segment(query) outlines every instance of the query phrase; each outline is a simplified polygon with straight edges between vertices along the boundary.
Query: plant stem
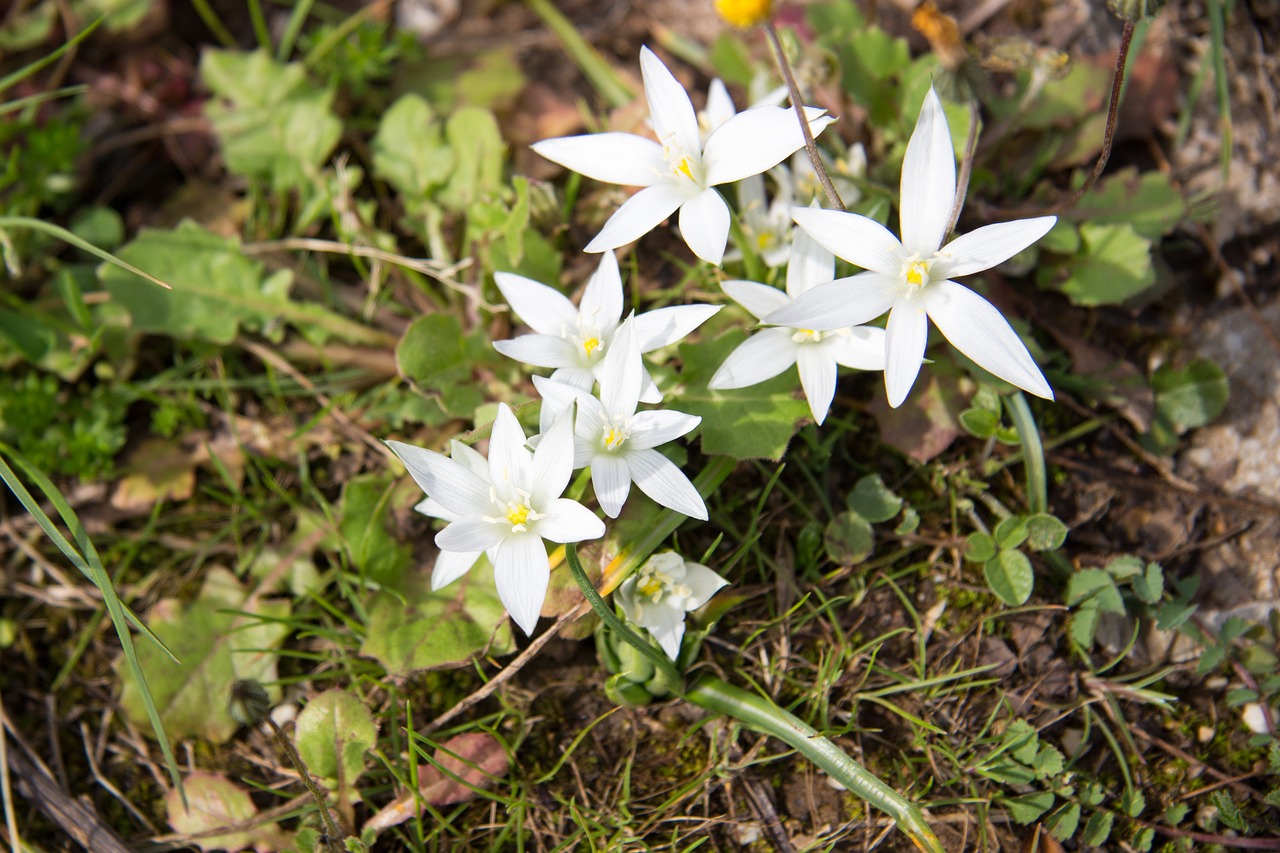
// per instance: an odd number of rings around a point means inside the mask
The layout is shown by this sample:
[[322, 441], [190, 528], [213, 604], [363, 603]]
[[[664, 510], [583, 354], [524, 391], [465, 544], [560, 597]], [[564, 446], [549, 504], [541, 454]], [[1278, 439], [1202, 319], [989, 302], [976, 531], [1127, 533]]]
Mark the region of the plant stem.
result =
[[1122, 92], [1128, 55], [1136, 27], [1131, 21], [1125, 20], [1114, 71], [1108, 113], [1101, 152], [1092, 172], [1089, 177], [1068, 202], [1058, 205], [1058, 209], [1074, 207], [1096, 183], [1100, 177], [1109, 159], [1115, 138], [1119, 104]]
[[345, 838], [346, 834], [340, 831], [327, 806], [327, 799], [312, 778], [307, 767], [289, 739], [270, 715], [266, 714], [264, 718], [276, 736], [278, 742], [318, 807], [324, 825], [327, 838], [326, 849], [341, 850], [338, 846], [339, 840]]
[[1024, 453], [1026, 480], [1029, 507], [1033, 513], [1044, 513], [1047, 509], [1047, 472], [1041, 438], [1039, 431], [1024, 394], [1019, 390], [1007, 398], [1012, 420], [1021, 442]]
[[958, 220], [966, 199], [971, 176], [976, 147], [980, 117], [977, 100], [972, 98], [968, 101], [969, 113], [969, 125], [965, 151], [957, 179], [955, 197], [945, 234], [950, 235], [954, 233]]
[[793, 108], [798, 118], [810, 161], [832, 207], [840, 211], [845, 211], [846, 207], [840, 198], [823, 164], [807, 119], [805, 115], [802, 99], [790, 65], [787, 59], [776, 28], [770, 20], [762, 25], [774, 51], [779, 68], [787, 87]]
[[943, 853], [943, 848], [915, 805], [847, 755], [830, 740], [799, 719], [764, 697], [742, 690], [713, 677], [704, 677], [684, 693], [685, 699], [702, 708], [734, 718], [755, 729], [778, 738], [803, 754], [849, 790], [891, 816], [920, 849], [934, 853]]

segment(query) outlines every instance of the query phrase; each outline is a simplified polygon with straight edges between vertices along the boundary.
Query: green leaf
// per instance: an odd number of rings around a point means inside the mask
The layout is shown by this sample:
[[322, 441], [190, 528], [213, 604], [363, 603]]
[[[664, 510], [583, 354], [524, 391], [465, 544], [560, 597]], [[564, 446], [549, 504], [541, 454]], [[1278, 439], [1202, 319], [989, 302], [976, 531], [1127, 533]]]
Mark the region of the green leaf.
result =
[[1033, 766], [1038, 779], [1047, 779], [1055, 777], [1063, 771], [1065, 765], [1062, 753], [1054, 747], [1048, 744], [1042, 744], [1036, 754]]
[[393, 187], [409, 210], [418, 210], [448, 179], [453, 169], [455, 159], [453, 151], [444, 141], [442, 128], [429, 104], [421, 96], [411, 93], [401, 97], [383, 114], [378, 130], [371, 143], [374, 173]]
[[1093, 645], [1100, 616], [1100, 611], [1096, 599], [1088, 599], [1072, 614], [1070, 624], [1070, 631], [1072, 639], [1077, 645], [1087, 650]]
[[771, 380], [747, 388], [728, 391], [712, 391], [707, 388], [708, 381], [729, 354], [744, 338], [744, 332], [734, 330], [715, 339], [678, 346], [684, 365], [685, 391], [673, 396], [672, 409], [703, 417], [700, 429], [702, 450], [709, 455], [726, 455], [738, 460], [760, 458], [776, 460], [781, 458], [800, 421], [810, 416], [808, 404], [796, 395], [799, 385], [795, 372], [790, 370]]
[[1139, 789], [1128, 789], [1121, 795], [1120, 806], [1121, 810], [1131, 818], [1135, 818], [1139, 817], [1146, 807], [1146, 801], [1144, 796]]
[[1228, 380], [1222, 369], [1210, 359], [1197, 358], [1181, 370], [1165, 367], [1158, 368], [1152, 378], [1157, 412], [1163, 415], [1181, 431], [1207, 425], [1224, 410], [1229, 394]]
[[874, 533], [870, 523], [855, 511], [847, 511], [839, 514], [827, 525], [824, 534], [824, 543], [827, 556], [834, 562], [843, 566], [855, 565], [864, 561], [874, 551]]
[[1164, 813], [1162, 819], [1167, 825], [1176, 826], [1182, 824], [1190, 810], [1190, 806], [1185, 802], [1178, 802], [1168, 807]]
[[440, 195], [440, 201], [444, 206], [457, 210], [465, 210], [472, 204], [498, 192], [504, 186], [503, 173], [506, 150], [496, 119], [489, 110], [477, 107], [463, 107], [453, 114], [446, 124], [445, 137], [454, 154], [455, 162], [448, 180]]
[[393, 492], [402, 481], [385, 474], [378, 473], [355, 477], [344, 485], [341, 503], [341, 517], [339, 531], [352, 564], [364, 577], [380, 585], [394, 584], [412, 561], [411, 547], [398, 541], [388, 529], [388, 516]]
[[457, 318], [450, 314], [424, 314], [410, 325], [396, 348], [397, 365], [402, 377], [411, 381], [422, 391], [437, 398], [442, 408], [451, 415], [470, 419], [484, 400], [484, 395], [473, 379], [473, 369], [489, 360], [489, 351], [483, 340], [483, 332], [466, 338]]
[[1074, 304], [1084, 306], [1119, 304], [1149, 288], [1156, 280], [1150, 257], [1150, 241], [1140, 235], [1128, 223], [1103, 225], [1087, 222], [1080, 225], [1081, 251], [1061, 264], [1042, 264], [1038, 281], [1043, 285], [1054, 287], [1068, 296]]
[[1019, 550], [1005, 549], [984, 564], [984, 575], [991, 590], [1008, 606], [1020, 606], [1027, 601], [1033, 589], [1034, 575], [1030, 561]]
[[1072, 608], [1088, 600], [1093, 600], [1102, 611], [1120, 614], [1125, 613], [1124, 603], [1111, 575], [1102, 569], [1086, 568], [1075, 572], [1069, 580], [1066, 595], [1066, 604]]
[[1081, 806], [1073, 803], [1065, 805], [1051, 815], [1046, 821], [1046, 827], [1054, 838], [1064, 842], [1073, 837], [1078, 827], [1081, 814]]
[[1143, 574], [1136, 576], [1130, 580], [1130, 585], [1137, 597], [1145, 603], [1154, 605], [1160, 601], [1164, 592], [1164, 579], [1162, 567], [1159, 563], [1148, 563]]
[[339, 784], [350, 790], [364, 771], [365, 753], [375, 745], [377, 740], [377, 727], [370, 711], [361, 700], [339, 688], [332, 688], [311, 700], [297, 717], [295, 739], [299, 754], [311, 774], [323, 780], [331, 787]]
[[[187, 606], [175, 599], [163, 599], [149, 613], [147, 624], [181, 662], [177, 664], [152, 644], [138, 646], [137, 655], [170, 738], [178, 739], [196, 735], [217, 744], [227, 741], [238, 727], [228, 711], [232, 683], [240, 679], [264, 683], [274, 700], [278, 699], [276, 649], [288, 634], [289, 601], [273, 599], [252, 598], [227, 569], [210, 569], [198, 598]], [[117, 659], [116, 668], [122, 684], [121, 705], [127, 717], [137, 725], [148, 718], [133, 673]]]
[[1140, 853], [1146, 853], [1151, 850], [1155, 839], [1155, 832], [1154, 828], [1148, 827], [1141, 827], [1136, 830], [1133, 835], [1130, 844], [1134, 850]]
[[251, 53], [206, 49], [201, 62], [201, 79], [219, 99], [208, 102], [205, 110], [221, 142], [223, 156], [230, 171], [269, 182], [279, 190], [311, 185], [342, 133], [342, 124], [329, 110], [334, 93], [310, 83], [301, 64], [280, 65], [262, 49]]
[[1172, 232], [1187, 215], [1187, 206], [1180, 192], [1173, 186], [1165, 173], [1155, 169], [1139, 174], [1135, 167], [1126, 167], [1111, 174], [1094, 186], [1066, 216], [1072, 219], [1097, 225], [1128, 224], [1142, 237], [1154, 241]]
[[1016, 719], [1009, 724], [1002, 736], [1002, 745], [1012, 757], [1022, 764], [1028, 766], [1033, 766], [1040, 744], [1038, 732], [1027, 720]]
[[1143, 561], [1138, 557], [1131, 555], [1121, 555], [1109, 561], [1105, 568], [1106, 572], [1117, 582], [1126, 580], [1141, 574], [1143, 570]]
[[993, 558], [998, 551], [994, 540], [990, 534], [978, 531], [969, 535], [966, 539], [966, 546], [963, 557], [966, 561], [975, 562], [985, 562]]
[[1047, 513], [1037, 513], [1026, 519], [1027, 541], [1027, 546], [1031, 551], [1040, 552], [1057, 550], [1065, 541], [1068, 531], [1066, 525], [1054, 516]]
[[1000, 424], [1000, 419], [998, 414], [987, 409], [977, 408], [970, 408], [961, 412], [958, 417], [961, 426], [971, 435], [980, 439], [989, 439], [994, 435]]
[[889, 489], [878, 474], [870, 474], [859, 479], [847, 500], [848, 507], [873, 524], [890, 520], [898, 514], [904, 501]]
[[497, 596], [489, 561], [482, 557], [463, 579], [438, 592], [430, 592], [427, 578], [408, 578], [404, 584], [408, 588], [403, 593], [392, 590], [377, 593], [369, 607], [368, 629], [360, 654], [376, 658], [392, 676], [402, 676], [418, 670], [453, 668], [464, 665], [481, 654], [504, 655], [514, 650], [514, 643], [503, 605]]
[[991, 532], [995, 542], [999, 548], [1008, 549], [1016, 548], [1026, 541], [1028, 534], [1025, 517], [1015, 515], [1002, 519]]
[[1018, 824], [1027, 824], [1036, 820], [1053, 806], [1055, 798], [1051, 791], [1040, 791], [998, 800], [1008, 811], [1011, 819]]
[[1089, 817], [1081, 837], [1081, 841], [1084, 845], [1098, 847], [1104, 844], [1109, 838], [1114, 821], [1114, 815], [1110, 812], [1098, 811]]

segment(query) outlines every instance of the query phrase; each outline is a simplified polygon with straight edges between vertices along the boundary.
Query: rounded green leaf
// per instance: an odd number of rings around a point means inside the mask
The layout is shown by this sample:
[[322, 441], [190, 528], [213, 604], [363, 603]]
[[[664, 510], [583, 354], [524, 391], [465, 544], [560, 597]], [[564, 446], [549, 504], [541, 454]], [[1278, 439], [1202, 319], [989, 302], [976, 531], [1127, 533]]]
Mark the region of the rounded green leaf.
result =
[[838, 515], [827, 525], [824, 535], [824, 545], [828, 556], [832, 561], [844, 566], [855, 565], [865, 560], [874, 549], [874, 534], [870, 523], [856, 512], [847, 511]]
[[980, 439], [988, 439], [994, 435], [999, 425], [999, 417], [997, 413], [986, 409], [976, 408], [970, 408], [961, 412], [958, 417], [961, 426], [971, 435]]
[[1034, 574], [1029, 560], [1020, 551], [1005, 549], [984, 564], [984, 575], [991, 590], [1006, 604], [1012, 606], [1022, 605], [1028, 600], [1033, 588]]
[[1025, 518], [1021, 516], [1011, 516], [1000, 521], [994, 529], [992, 534], [997, 545], [1003, 549], [1016, 548], [1025, 542], [1029, 535]]
[[1033, 551], [1050, 551], [1055, 550], [1063, 544], [1068, 532], [1066, 525], [1054, 516], [1047, 513], [1038, 513], [1027, 518], [1026, 523], [1027, 539], [1026, 544]]
[[879, 474], [871, 474], [863, 477], [858, 481], [847, 500], [848, 507], [859, 514], [869, 522], [876, 523], [887, 521], [897, 515], [904, 501], [886, 486]]
[[996, 554], [997, 548], [994, 540], [990, 534], [979, 531], [969, 535], [966, 540], [966, 548], [964, 554], [964, 559], [971, 562], [985, 562], [993, 558]]
[[376, 743], [377, 729], [370, 711], [359, 699], [337, 687], [319, 695], [308, 704], [297, 718], [295, 736], [299, 754], [312, 775], [328, 780], [335, 780], [343, 787], [351, 787], [364, 770], [365, 752]]

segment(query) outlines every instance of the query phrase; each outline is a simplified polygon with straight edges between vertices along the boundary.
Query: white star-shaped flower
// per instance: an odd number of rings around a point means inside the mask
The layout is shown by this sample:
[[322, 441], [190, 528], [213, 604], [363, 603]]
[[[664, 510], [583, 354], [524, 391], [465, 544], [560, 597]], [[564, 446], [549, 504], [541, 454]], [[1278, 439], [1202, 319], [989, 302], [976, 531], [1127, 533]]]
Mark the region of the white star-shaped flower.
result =
[[[484, 551], [442, 551], [438, 555], [431, 574], [431, 586], [433, 591], [441, 589], [461, 577], [474, 566]], [[450, 442], [450, 459], [461, 464], [487, 481], [488, 473], [488, 463], [484, 456], [469, 446], [455, 439]], [[447, 522], [455, 520], [458, 516], [429, 495], [413, 508], [426, 516], [443, 520]], [[393, 450], [400, 454], [396, 447], [409, 448], [413, 453], [421, 449], [403, 443], [389, 442]], [[406, 458], [401, 454], [402, 462]]]
[[533, 453], [526, 449], [524, 433], [510, 408], [500, 403], [490, 440], [487, 477], [480, 475], [469, 466], [429, 450], [394, 441], [388, 443], [426, 493], [433, 499], [432, 512], [450, 522], [434, 538], [441, 551], [468, 554], [486, 553], [494, 567], [498, 595], [514, 620], [527, 635], [533, 633], [549, 583], [550, 567], [544, 540], [565, 544], [603, 537], [605, 524], [581, 503], [560, 497], [573, 471], [573, 426], [566, 418], [550, 430]]
[[678, 658], [685, 629], [685, 615], [705, 604], [728, 582], [706, 566], [685, 561], [675, 553], [670, 551], [655, 554], [621, 585], [616, 594], [616, 599], [630, 621], [648, 630], [664, 651], [673, 661]]
[[[863, 370], [882, 370], [884, 366], [884, 330], [865, 326], [847, 327], [826, 331], [782, 326], [765, 329], [751, 336], [734, 350], [711, 378], [708, 388], [715, 390], [742, 388], [768, 380], [796, 364], [805, 394], [816, 423], [824, 423], [837, 383], [837, 365]], [[834, 256], [805, 232], [797, 230], [787, 271], [786, 293], [758, 282], [730, 280], [720, 284], [726, 293], [756, 317], [762, 319], [780, 310], [814, 287], [832, 280], [834, 276]]]
[[[730, 210], [715, 187], [766, 171], [805, 145], [795, 112], [780, 107], [760, 106], [732, 116], [713, 130], [703, 143], [694, 109], [686, 91], [647, 46], [641, 50], [641, 70], [656, 141], [634, 134], [614, 132], [548, 139], [534, 144], [533, 149], [545, 158], [599, 181], [645, 188], [623, 203], [585, 249], [589, 252], [606, 251], [634, 241], [679, 210], [679, 226], [682, 237], [696, 256], [716, 265], [722, 260], [730, 229]], [[816, 136], [833, 120], [817, 108], [804, 108], [811, 131]]]
[[928, 320], [932, 320], [951, 344], [987, 371], [1037, 396], [1052, 399], [1053, 392], [1018, 335], [996, 308], [972, 290], [951, 279], [993, 268], [1041, 238], [1054, 224], [1057, 217], [1047, 216], [985, 226], [942, 245], [956, 191], [954, 151], [941, 103], [932, 88], [926, 97], [904, 158], [900, 192], [900, 240], [876, 221], [853, 213], [796, 208], [793, 219], [829, 251], [867, 271], [814, 288], [789, 305], [766, 316], [766, 322], [823, 330], [866, 323], [888, 311], [885, 345], [885, 379], [889, 405], [896, 407], [904, 401], [918, 374], [927, 342]]
[[[603, 253], [600, 264], [585, 288], [578, 307], [552, 287], [512, 273], [496, 272], [495, 281], [514, 313], [536, 333], [493, 343], [499, 352], [524, 363], [554, 369], [553, 379], [590, 392], [622, 317], [624, 304], [623, 288], [616, 255], [610, 250]], [[697, 305], [665, 307], [636, 316], [636, 332], [641, 352], [646, 353], [677, 342], [719, 310], [719, 306]], [[642, 401], [659, 402], [661, 395], [645, 373]]]

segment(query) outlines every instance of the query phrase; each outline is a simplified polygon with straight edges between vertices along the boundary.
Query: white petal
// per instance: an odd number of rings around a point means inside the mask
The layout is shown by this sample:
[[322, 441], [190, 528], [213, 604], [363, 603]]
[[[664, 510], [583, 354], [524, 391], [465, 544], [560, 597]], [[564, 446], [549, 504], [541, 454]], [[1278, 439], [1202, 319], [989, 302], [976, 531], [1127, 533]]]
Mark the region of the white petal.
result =
[[886, 327], [886, 354], [885, 381], [889, 405], [896, 408], [905, 400], [919, 372], [927, 342], [928, 330], [928, 317], [923, 308], [918, 302], [902, 302], [893, 306]]
[[602, 182], [632, 186], [648, 186], [656, 182], [668, 169], [665, 162], [661, 145], [647, 138], [627, 133], [608, 132], [602, 133], [556, 138], [540, 141], [531, 146], [534, 151], [547, 159], [573, 171]]
[[671, 660], [677, 660], [685, 629], [685, 612], [681, 609], [667, 606], [663, 603], [656, 605], [646, 603], [643, 607], [641, 625], [646, 628]]
[[576, 364], [571, 367], [565, 367], [555, 370], [549, 378], [553, 381], [572, 386], [589, 394], [595, 382], [593, 372], [589, 369]]
[[[760, 106], [739, 113], [719, 127], [708, 139], [702, 159], [706, 168], [706, 183], [710, 186], [736, 181], [748, 176], [762, 173], [777, 165], [804, 145], [804, 138], [794, 109], [773, 106]], [[805, 107], [811, 131], [815, 137], [834, 120], [818, 108]]]
[[487, 477], [488, 471], [487, 459], [472, 447], [456, 439], [450, 439], [450, 458], [466, 467], [482, 477]]
[[526, 437], [515, 416], [505, 403], [500, 403], [492, 429], [489, 447], [489, 463], [490, 481], [502, 501], [516, 499], [516, 490], [529, 490], [531, 459], [529, 452], [525, 449]]
[[701, 417], [669, 410], [657, 410], [637, 413], [629, 423], [629, 436], [626, 446], [635, 449], [646, 449], [655, 447], [685, 435], [696, 427], [701, 421]]
[[746, 387], [760, 383], [779, 375], [795, 362], [798, 345], [792, 339], [793, 331], [789, 328], [769, 328], [754, 334], [732, 351], [707, 384], [710, 390], [726, 390]]
[[515, 314], [537, 333], [553, 336], [564, 336], [567, 330], [576, 326], [579, 311], [568, 298], [553, 288], [520, 275], [506, 272], [494, 272], [494, 281]]
[[540, 436], [550, 431], [557, 421], [568, 414], [574, 403], [581, 397], [590, 395], [586, 392], [569, 384], [538, 376], [532, 376], [533, 383], [542, 399], [539, 424]]
[[489, 484], [481, 477], [466, 467], [434, 451], [392, 440], [385, 442], [404, 463], [416, 483], [429, 495], [455, 514], [465, 515], [489, 504], [488, 492]]
[[636, 450], [626, 454], [632, 477], [637, 486], [655, 502], [696, 519], [707, 520], [708, 516], [704, 502], [691, 482], [671, 461], [655, 450]]
[[796, 360], [801, 382], [812, 413], [817, 424], [821, 425], [825, 419], [835, 392], [837, 381], [837, 367], [833, 358], [819, 346], [812, 344], [797, 346]]
[[835, 271], [835, 262], [833, 254], [804, 229], [798, 228], [792, 241], [790, 259], [788, 263], [786, 283], [786, 291], [793, 299], [816, 286], [833, 280]]
[[616, 255], [612, 250], [602, 253], [600, 264], [587, 283], [580, 302], [579, 312], [583, 320], [594, 326], [602, 333], [613, 329], [623, 314], [623, 288]]
[[773, 312], [785, 307], [791, 301], [786, 293], [774, 287], [747, 280], [729, 280], [721, 282], [722, 290], [755, 317], [761, 319]]
[[558, 336], [539, 334], [529, 334], [512, 339], [494, 342], [495, 349], [503, 355], [526, 364], [542, 367], [557, 368], [579, 366], [578, 349], [569, 341]]
[[886, 276], [901, 277], [906, 256], [902, 245], [890, 231], [875, 221], [859, 214], [808, 208], [792, 208], [792, 218], [821, 245], [839, 257], [857, 266], [878, 272]]
[[797, 328], [825, 331], [851, 326], [859, 326], [881, 315], [890, 308], [904, 286], [899, 279], [868, 271], [853, 276], [818, 285], [802, 294], [785, 307], [763, 318], [764, 322]]
[[529, 487], [531, 506], [536, 510], [560, 497], [568, 483], [573, 471], [574, 447], [573, 421], [567, 414], [559, 418], [538, 444], [532, 458], [532, 474]]
[[707, 189], [683, 203], [680, 209], [679, 223], [681, 236], [697, 257], [715, 265], [720, 265], [727, 244], [730, 228], [730, 210], [717, 190]]
[[648, 103], [654, 130], [659, 140], [666, 141], [669, 136], [684, 155], [698, 157], [702, 149], [696, 115], [687, 92], [655, 54], [645, 46], [641, 48], [640, 60], [646, 99]]
[[428, 517], [449, 521], [456, 520], [460, 515], [448, 509], [431, 497], [427, 497], [414, 506], [414, 510]]
[[936, 275], [940, 277], [956, 277], [970, 274], [990, 268], [1012, 257], [1044, 236], [1056, 223], [1056, 216], [1046, 216], [985, 226], [954, 239], [938, 252], [939, 262], [936, 266]]
[[477, 552], [486, 550], [495, 546], [510, 534], [510, 528], [503, 524], [484, 521], [477, 517], [471, 516], [454, 521], [437, 533], [434, 542], [443, 551]]
[[714, 78], [709, 87], [705, 107], [703, 111], [708, 127], [708, 133], [712, 132], [734, 115], [737, 111], [727, 87], [720, 78]]
[[663, 181], [643, 189], [625, 202], [606, 222], [599, 234], [584, 248], [585, 252], [600, 252], [614, 249], [638, 239], [670, 216], [689, 197], [689, 193], [671, 182]]
[[1053, 392], [1021, 340], [998, 310], [975, 292], [953, 281], [932, 282], [925, 292], [927, 313], [951, 344], [990, 373], [1042, 398], [1053, 399]]
[[592, 458], [590, 466], [593, 489], [600, 506], [608, 517], [617, 519], [629, 493], [631, 485], [631, 476], [626, 461], [619, 456], [609, 453], [599, 453]]
[[592, 511], [576, 501], [562, 498], [554, 501], [546, 508], [541, 510], [542, 516], [536, 522], [536, 531], [538, 535], [553, 542], [561, 543], [576, 542], [599, 538], [604, 535], [605, 525]]
[[943, 240], [956, 193], [956, 175], [954, 151], [942, 104], [931, 87], [924, 100], [915, 129], [908, 143], [901, 174], [900, 195], [900, 219], [902, 242], [908, 253], [927, 258], [937, 251]]
[[619, 328], [612, 340], [598, 371], [600, 386], [600, 399], [606, 419], [626, 418], [635, 413], [644, 381], [645, 371], [636, 339], [633, 320], [629, 317]]
[[652, 310], [635, 317], [635, 333], [641, 353], [648, 353], [665, 346], [678, 342], [720, 310], [720, 306], [695, 304], [683, 306], [674, 306]]
[[447, 586], [467, 573], [483, 553], [483, 551], [468, 552], [450, 551], [440, 551], [433, 568], [431, 576], [431, 591], [437, 591]]
[[884, 329], [867, 326], [857, 326], [850, 329], [850, 334], [846, 336], [833, 336], [824, 338], [822, 344], [840, 365], [860, 370], [871, 371], [884, 370], [886, 349]]
[[687, 610], [697, 610], [713, 597], [715, 593], [730, 583], [708, 567], [699, 564], [685, 562], [686, 574], [682, 583], [690, 588], [691, 592], [684, 603]]
[[550, 572], [550, 567], [544, 544], [538, 536], [527, 533], [508, 537], [499, 547], [494, 558], [495, 582], [499, 596], [514, 622], [529, 636], [534, 631], [546, 594]]

